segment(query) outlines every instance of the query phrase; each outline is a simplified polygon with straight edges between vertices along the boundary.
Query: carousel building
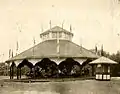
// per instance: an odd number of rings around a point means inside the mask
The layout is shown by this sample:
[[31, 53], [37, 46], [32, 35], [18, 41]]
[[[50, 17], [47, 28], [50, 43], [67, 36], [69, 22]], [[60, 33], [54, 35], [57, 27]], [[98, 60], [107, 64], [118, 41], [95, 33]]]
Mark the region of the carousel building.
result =
[[[6, 61], [9, 64], [10, 68], [10, 79], [12, 79], [16, 72], [17, 79], [21, 79], [21, 70], [25, 65], [29, 67], [31, 73], [31, 70], [34, 75], [35, 78], [36, 76], [37, 75], [41, 75], [44, 77], [53, 77], [57, 74], [72, 75], [76, 73], [78, 73], [78, 75], [81, 71], [81, 67], [86, 64], [87, 61], [93, 60], [99, 57], [99, 56], [92, 52], [93, 51], [88, 50], [81, 46], [72, 42], [73, 35], [72, 30], [68, 31], [58, 26], [56, 26], [40, 34], [40, 38], [42, 39], [42, 42], [38, 44], [11, 58]], [[14, 69], [16, 66], [16, 70]], [[34, 69], [34, 73], [33, 71]]]

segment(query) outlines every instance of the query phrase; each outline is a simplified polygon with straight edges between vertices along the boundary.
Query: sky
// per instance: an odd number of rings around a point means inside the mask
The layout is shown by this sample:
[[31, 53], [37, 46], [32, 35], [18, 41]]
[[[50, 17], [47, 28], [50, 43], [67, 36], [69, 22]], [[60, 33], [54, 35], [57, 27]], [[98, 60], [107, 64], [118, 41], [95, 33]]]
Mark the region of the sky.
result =
[[120, 30], [120, 1], [116, 0], [0, 0], [0, 45], [1, 43], [0, 50], [0, 60], [3, 61], [7, 60], [9, 56], [9, 49], [13, 49], [14, 54], [15, 56], [16, 50], [16, 43], [18, 40], [19, 49], [19, 53], [33, 46], [33, 37], [35, 37], [36, 43], [37, 45], [40, 41], [41, 43], [40, 34], [41, 32], [46, 30], [50, 28], [49, 20], [50, 21], [51, 19], [51, 23], [52, 27], [57, 26], [55, 25], [62, 26], [62, 22], [63, 24], [63, 28], [67, 30], [70, 30], [70, 24], [72, 27], [72, 31], [74, 34], [73, 40], [72, 41], [80, 45], [81, 43], [83, 47], [84, 47], [88, 49], [94, 49], [96, 44], [99, 50], [100, 49], [102, 44], [103, 44], [103, 46], [104, 50], [110, 53], [116, 53], [119, 49], [120, 51], [120, 34], [119, 36]]

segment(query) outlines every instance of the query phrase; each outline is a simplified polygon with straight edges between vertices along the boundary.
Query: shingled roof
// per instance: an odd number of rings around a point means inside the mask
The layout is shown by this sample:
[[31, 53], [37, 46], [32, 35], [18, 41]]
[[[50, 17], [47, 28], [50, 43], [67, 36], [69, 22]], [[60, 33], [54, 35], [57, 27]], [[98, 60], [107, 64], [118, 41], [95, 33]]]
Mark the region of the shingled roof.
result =
[[47, 40], [45, 41], [44, 41], [27, 50], [10, 59], [5, 62], [7, 62], [15, 60], [27, 59], [32, 58], [46, 58], [59, 57], [57, 56], [62, 57], [68, 57], [83, 58], [96, 58], [100, 57], [98, 56], [92, 52], [72, 42], [68, 40], [60, 40], [59, 45], [60, 46], [59, 55], [57, 52], [57, 40]]
[[118, 63], [110, 59], [103, 56], [89, 63], [90, 64], [118, 64]]

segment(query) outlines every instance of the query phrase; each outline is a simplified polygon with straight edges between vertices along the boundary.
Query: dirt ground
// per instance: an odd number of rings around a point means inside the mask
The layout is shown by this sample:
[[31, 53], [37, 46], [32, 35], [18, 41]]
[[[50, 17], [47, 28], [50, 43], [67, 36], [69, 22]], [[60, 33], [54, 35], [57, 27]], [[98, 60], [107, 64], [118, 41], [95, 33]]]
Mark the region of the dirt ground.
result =
[[[120, 78], [118, 77], [114, 77], [116, 78], [112, 78], [111, 81], [104, 81], [88, 80], [83, 80], [73, 81], [57, 82], [39, 82], [31, 83], [15, 82], [2, 82], [3, 86], [0, 87], [0, 94], [120, 94]], [[0, 79], [2, 79], [8, 78], [10, 77], [0, 77]], [[4, 80], [0, 80], [2, 81]]]

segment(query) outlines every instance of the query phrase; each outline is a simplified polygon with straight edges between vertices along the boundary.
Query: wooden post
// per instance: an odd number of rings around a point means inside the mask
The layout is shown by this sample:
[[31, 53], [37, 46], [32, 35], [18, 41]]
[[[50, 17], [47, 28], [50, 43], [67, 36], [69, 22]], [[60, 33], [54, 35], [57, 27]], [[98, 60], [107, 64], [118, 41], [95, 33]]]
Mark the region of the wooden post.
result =
[[10, 80], [11, 78], [11, 65], [10, 67]]
[[108, 73], [110, 73], [110, 64], [108, 67]]
[[35, 79], [36, 79], [36, 75], [35, 68], [34, 68], [30, 70], [32, 71], [30, 72], [33, 72], [34, 78]]
[[94, 76], [94, 65], [92, 65], [92, 76]]
[[11, 79], [13, 79], [13, 69], [11, 65]]
[[12, 80], [14, 77], [14, 66], [12, 66]]
[[19, 79], [19, 68], [17, 68], [17, 79]]
[[20, 69], [20, 80], [21, 78], [21, 67]]

